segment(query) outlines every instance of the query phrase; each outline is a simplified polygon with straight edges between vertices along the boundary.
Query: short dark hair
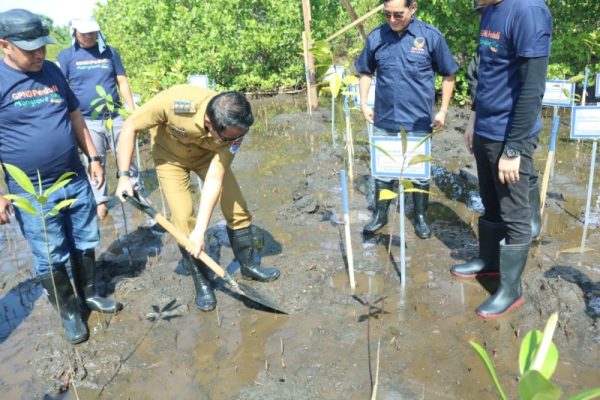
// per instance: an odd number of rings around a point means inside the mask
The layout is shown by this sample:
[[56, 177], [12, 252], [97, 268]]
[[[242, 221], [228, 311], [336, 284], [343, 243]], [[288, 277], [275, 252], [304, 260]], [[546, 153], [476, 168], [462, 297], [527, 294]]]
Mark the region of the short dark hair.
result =
[[206, 114], [215, 130], [219, 133], [224, 132], [229, 127], [235, 127], [247, 131], [254, 122], [251, 106], [249, 102], [243, 93], [236, 91], [224, 92], [218, 94], [210, 100], [207, 106]]
[[[412, 6], [413, 2], [414, 4], [416, 0], [404, 0], [405, 2], [405, 7], [409, 7]], [[382, 0], [383, 5], [384, 4], [389, 2], [393, 0]]]

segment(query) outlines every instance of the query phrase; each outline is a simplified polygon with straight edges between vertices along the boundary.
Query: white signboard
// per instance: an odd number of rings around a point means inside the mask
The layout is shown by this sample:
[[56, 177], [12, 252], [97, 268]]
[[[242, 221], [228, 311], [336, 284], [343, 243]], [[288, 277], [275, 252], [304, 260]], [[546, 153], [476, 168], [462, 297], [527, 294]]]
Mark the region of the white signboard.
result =
[[600, 106], [578, 106], [572, 108], [570, 137], [580, 139], [600, 139]]
[[430, 161], [420, 162], [410, 166], [410, 160], [417, 155], [424, 155], [430, 158], [431, 139], [429, 138], [419, 146], [416, 147], [424, 136], [407, 138], [407, 152], [404, 158], [402, 156], [402, 141], [400, 137], [378, 136], [371, 136], [371, 169], [373, 177], [386, 177], [399, 178], [402, 174], [402, 178], [430, 179]]
[[546, 85], [543, 100], [543, 105], [550, 106], [556, 106], [569, 107], [573, 106], [574, 102], [575, 84], [565, 80], [552, 80], [546, 81]]
[[[367, 105], [373, 109], [375, 102], [376, 78], [373, 76], [368, 94]], [[348, 90], [352, 93], [351, 95], [352, 99], [356, 106], [360, 108], [361, 104], [360, 102], [359, 89], [359, 84], [352, 84], [348, 86]]]
[[595, 94], [596, 100], [597, 102], [599, 97], [600, 99], [600, 73], [598, 74], [596, 74], [595, 85]]
[[188, 78], [188, 82], [190, 85], [197, 86], [203, 88], [209, 88], [209, 80], [208, 75], [189, 75]]

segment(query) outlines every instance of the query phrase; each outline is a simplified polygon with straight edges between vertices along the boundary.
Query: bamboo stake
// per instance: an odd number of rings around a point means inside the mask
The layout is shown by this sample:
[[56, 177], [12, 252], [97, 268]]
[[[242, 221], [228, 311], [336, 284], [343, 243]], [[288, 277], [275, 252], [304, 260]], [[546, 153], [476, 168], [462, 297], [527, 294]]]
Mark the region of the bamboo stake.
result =
[[340, 174], [342, 187], [342, 197], [344, 217], [345, 233], [346, 254], [348, 263], [349, 276], [351, 289], [354, 291], [356, 286], [354, 274], [353, 252], [352, 250], [350, 230], [349, 207], [348, 202], [347, 191], [346, 174], [345, 170], [340, 170]]
[[[311, 52], [309, 50], [307, 53], [307, 61], [306, 65], [308, 69], [309, 73], [309, 92], [310, 100], [312, 108], [316, 109], [318, 106], [318, 101], [316, 85], [315, 71], [314, 58]], [[310, 0], [302, 0], [302, 5], [304, 24], [304, 30], [306, 38], [308, 48], [311, 44], [311, 29], [310, 25], [311, 17], [311, 9]]]
[[312, 116], [311, 94], [310, 90], [311, 86], [310, 81], [310, 74], [308, 66], [308, 43], [306, 33], [304, 30], [302, 33], [303, 46], [303, 50], [305, 66], [305, 76], [307, 88], [306, 87], [307, 92], [307, 96], [308, 114]]
[[383, 4], [382, 4], [377, 7], [366, 14], [340, 30], [332, 35], [325, 39], [325, 41], [329, 42], [330, 41], [349, 30], [374, 14], [382, 10], [384, 6]]
[[551, 167], [553, 163], [554, 158], [555, 148], [556, 139], [560, 121], [560, 117], [557, 115], [555, 115], [553, 125], [550, 143], [549, 148], [548, 157], [546, 161], [546, 166], [545, 166], [540, 195], [541, 206], [540, 209], [540, 214], [543, 215], [548, 185], [549, 183], [549, 178], [551, 174]]

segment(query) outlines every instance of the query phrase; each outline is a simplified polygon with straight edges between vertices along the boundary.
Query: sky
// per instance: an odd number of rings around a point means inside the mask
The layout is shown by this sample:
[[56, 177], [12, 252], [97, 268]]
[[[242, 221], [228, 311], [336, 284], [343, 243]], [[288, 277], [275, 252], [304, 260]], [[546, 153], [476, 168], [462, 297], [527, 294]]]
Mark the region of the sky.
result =
[[105, 0], [0, 0], [0, 12], [15, 8], [23, 8], [38, 14], [42, 14], [51, 18], [56, 26], [63, 26], [67, 25], [71, 19], [91, 15], [96, 3], [105, 2]]

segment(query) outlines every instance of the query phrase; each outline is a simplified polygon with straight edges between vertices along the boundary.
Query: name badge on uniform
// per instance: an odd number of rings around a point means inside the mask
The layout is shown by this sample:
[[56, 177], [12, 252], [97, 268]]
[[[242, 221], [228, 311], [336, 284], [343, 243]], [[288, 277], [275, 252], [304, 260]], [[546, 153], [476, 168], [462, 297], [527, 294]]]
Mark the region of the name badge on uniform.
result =
[[173, 105], [173, 110], [175, 114], [192, 114], [197, 112], [196, 108], [195, 103], [191, 101], [181, 100], [174, 100]]
[[233, 142], [230, 147], [229, 150], [231, 154], [236, 154], [239, 149], [240, 149], [242, 142], [242, 140], [237, 140]]

